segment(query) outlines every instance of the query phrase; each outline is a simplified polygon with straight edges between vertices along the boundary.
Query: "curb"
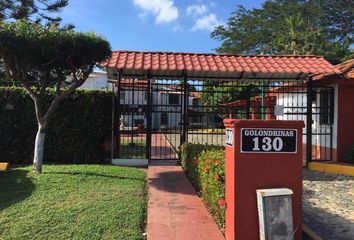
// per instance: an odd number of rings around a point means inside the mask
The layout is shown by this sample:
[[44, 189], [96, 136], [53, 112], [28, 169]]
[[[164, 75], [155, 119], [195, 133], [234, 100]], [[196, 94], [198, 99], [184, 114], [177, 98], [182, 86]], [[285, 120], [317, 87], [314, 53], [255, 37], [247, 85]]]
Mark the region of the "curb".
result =
[[348, 165], [336, 164], [328, 163], [310, 162], [308, 166], [309, 170], [320, 171], [325, 173], [340, 174], [351, 176], [354, 176], [354, 166]]
[[1, 162], [0, 163], [0, 171], [4, 171], [9, 169], [10, 168], [10, 164], [9, 163]]

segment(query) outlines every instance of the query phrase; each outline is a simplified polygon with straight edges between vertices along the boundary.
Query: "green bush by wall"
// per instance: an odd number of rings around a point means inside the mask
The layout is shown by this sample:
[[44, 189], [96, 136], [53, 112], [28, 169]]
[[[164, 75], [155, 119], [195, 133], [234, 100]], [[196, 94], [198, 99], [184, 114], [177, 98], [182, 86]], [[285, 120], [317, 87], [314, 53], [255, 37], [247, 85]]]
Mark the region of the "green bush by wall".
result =
[[[102, 147], [105, 139], [109, 138], [111, 125], [111, 94], [105, 91], [85, 90], [78, 90], [71, 96], [62, 102], [50, 122], [45, 141], [44, 163], [103, 163], [106, 155]], [[0, 161], [18, 164], [31, 163], [33, 155], [34, 143], [37, 127], [34, 109], [34, 104], [32, 100], [22, 88], [0, 87]], [[55, 95], [52, 93], [45, 97], [47, 99], [51, 98]]]
[[181, 149], [181, 164], [184, 171], [207, 206], [210, 212], [220, 227], [224, 229], [225, 223], [225, 152], [224, 147], [211, 146], [196, 144], [184, 144]]

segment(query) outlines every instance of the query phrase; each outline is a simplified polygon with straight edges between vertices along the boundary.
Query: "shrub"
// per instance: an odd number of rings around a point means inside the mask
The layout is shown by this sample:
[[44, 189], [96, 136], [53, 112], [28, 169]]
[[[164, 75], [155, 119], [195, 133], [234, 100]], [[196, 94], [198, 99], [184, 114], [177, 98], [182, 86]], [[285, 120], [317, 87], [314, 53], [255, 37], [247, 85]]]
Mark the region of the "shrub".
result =
[[[71, 96], [62, 102], [49, 125], [48, 133], [45, 142], [45, 148], [44, 157], [45, 163], [102, 163], [105, 157], [105, 153], [102, 146], [106, 138], [110, 135], [111, 121], [111, 95], [108, 91], [85, 90], [78, 90]], [[35, 136], [37, 129], [33, 102], [22, 88], [0, 88], [0, 161], [10, 162], [16, 164], [25, 164], [32, 163]], [[50, 98], [54, 96], [52, 92], [45, 98]]]
[[345, 162], [354, 164], [354, 144], [352, 144], [346, 151], [344, 155], [344, 157], [343, 161]]
[[223, 229], [225, 222], [225, 152], [223, 147], [201, 145], [199, 144], [184, 144], [181, 149], [181, 164], [183, 169], [190, 180], [201, 197], [219, 226]]

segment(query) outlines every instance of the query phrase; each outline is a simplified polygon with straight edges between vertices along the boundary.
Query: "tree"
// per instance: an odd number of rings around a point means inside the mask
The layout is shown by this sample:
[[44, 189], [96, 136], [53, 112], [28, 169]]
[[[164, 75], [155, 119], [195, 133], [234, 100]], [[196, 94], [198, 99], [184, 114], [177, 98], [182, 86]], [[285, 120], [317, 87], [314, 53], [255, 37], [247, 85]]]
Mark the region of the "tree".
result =
[[227, 82], [217, 81], [219, 82], [212, 82], [206, 81], [206, 86], [204, 86], [201, 95], [201, 101], [206, 108], [207, 111], [212, 112], [218, 112], [218, 115], [222, 118], [226, 118], [227, 114], [220, 112], [220, 105], [238, 100], [246, 100], [258, 95], [261, 93], [261, 88], [259, 83], [255, 82], [252, 84], [243, 83]]
[[316, 29], [311, 29], [305, 22], [301, 15], [297, 14], [298, 15], [286, 16], [285, 19], [285, 23], [288, 29], [280, 33], [278, 37], [274, 40], [276, 45], [279, 46], [279, 54], [289, 54], [300, 55], [313, 54], [317, 50], [318, 46], [316, 45], [319, 41], [322, 36], [321, 32]]
[[[74, 92], [76, 88], [82, 85], [93, 70], [97, 62], [101, 62], [110, 55], [110, 45], [106, 40], [93, 33], [80, 33], [72, 31], [63, 31], [54, 27], [44, 27], [35, 23], [22, 20], [11, 23], [0, 22], [0, 54], [4, 62], [7, 74], [12, 80], [20, 83], [25, 89], [34, 102], [38, 129], [35, 142], [33, 165], [34, 172], [41, 172], [43, 159], [44, 140], [49, 121], [60, 102]], [[45, 96], [49, 88], [54, 88], [56, 92], [55, 98], [48, 100]]]
[[48, 23], [54, 23], [58, 24], [61, 20], [61, 18], [57, 16], [53, 16], [53, 14], [60, 11], [68, 5], [68, 0], [8, 0], [2, 0], [0, 3], [0, 20], [12, 19], [17, 20], [25, 19], [28, 20], [34, 20], [37, 24], [44, 20]]
[[218, 26], [213, 32], [211, 36], [221, 41], [221, 46], [216, 50], [220, 53], [247, 54], [310, 54], [323, 55], [330, 61], [335, 64], [347, 59], [353, 52], [351, 47], [354, 42], [354, 2], [351, 0], [315, 0], [309, 1], [287, 0], [268, 0], [258, 9], [249, 9], [239, 6], [229, 19], [226, 26]]
[[[0, 21], [19, 20], [24, 19], [38, 23], [43, 23], [46, 25], [54, 25], [59, 26], [62, 19], [58, 16], [54, 16], [55, 13], [59, 12], [68, 5], [68, 0], [5, 0], [0, 0]], [[0, 61], [0, 84], [9, 84], [8, 80], [3, 78], [4, 73], [1, 58]], [[74, 24], [68, 24], [62, 27], [63, 30], [69, 30], [74, 28]]]

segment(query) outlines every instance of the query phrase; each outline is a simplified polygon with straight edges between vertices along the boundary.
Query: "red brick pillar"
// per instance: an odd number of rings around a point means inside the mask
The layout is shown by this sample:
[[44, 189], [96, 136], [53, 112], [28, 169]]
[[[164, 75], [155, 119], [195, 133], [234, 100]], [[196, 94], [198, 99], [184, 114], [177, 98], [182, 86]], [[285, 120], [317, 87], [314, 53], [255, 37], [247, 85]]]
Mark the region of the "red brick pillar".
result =
[[[293, 191], [292, 200], [293, 222], [293, 226], [296, 230], [295, 239], [300, 240], [302, 237], [302, 129], [304, 125], [303, 121], [252, 120], [247, 120], [225, 119], [224, 122], [226, 129], [226, 191], [226, 240], [259, 240], [259, 228], [257, 204], [256, 189], [279, 188], [288, 188]], [[269, 139], [263, 140], [265, 137], [270, 138], [273, 142], [268, 144]], [[259, 136], [258, 140], [252, 137]]]

